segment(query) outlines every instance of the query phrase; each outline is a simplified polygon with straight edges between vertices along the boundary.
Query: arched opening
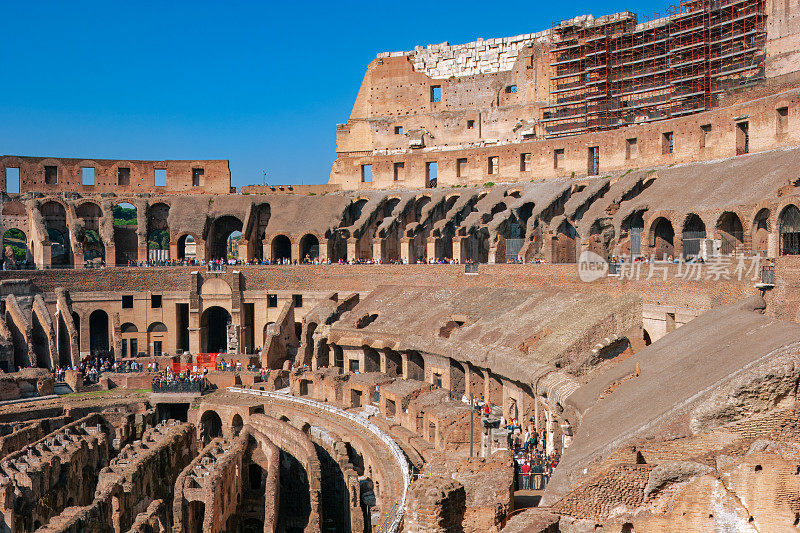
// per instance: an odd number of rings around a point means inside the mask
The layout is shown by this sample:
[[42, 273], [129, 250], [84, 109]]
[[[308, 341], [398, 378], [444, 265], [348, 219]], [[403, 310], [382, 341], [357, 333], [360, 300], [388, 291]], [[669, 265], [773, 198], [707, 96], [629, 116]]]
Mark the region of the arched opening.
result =
[[740, 219], [736, 213], [730, 212], [724, 212], [717, 221], [716, 230], [717, 228], [717, 237], [721, 242], [720, 252], [724, 255], [730, 255], [738, 253], [742, 250], [743, 240], [743, 227]]
[[695, 214], [690, 214], [685, 220], [682, 233], [683, 255], [684, 259], [691, 259], [701, 255], [701, 247], [703, 242], [706, 238], [706, 228], [700, 217]]
[[205, 503], [200, 500], [193, 500], [189, 502], [187, 510], [187, 518], [185, 526], [187, 533], [202, 533], [206, 530], [204, 529], [205, 507]]
[[63, 316], [59, 311], [58, 316], [58, 332], [57, 330], [58, 340], [57, 344], [58, 352], [58, 365], [62, 367], [68, 366], [72, 364], [71, 355], [71, 339]]
[[230, 313], [224, 308], [217, 306], [212, 306], [203, 312], [201, 320], [201, 344], [202, 348], [205, 353], [227, 353], [227, 343], [228, 327], [232, 321]]
[[16, 268], [27, 260], [27, 238], [24, 232], [16, 228], [11, 228], [4, 233], [3, 238], [4, 259], [6, 263], [6, 268]]
[[[620, 254], [625, 255], [630, 255], [631, 258], [639, 257], [642, 253], [642, 236], [644, 228], [644, 211], [639, 210], [632, 213], [625, 218], [621, 226], [622, 232], [620, 246]], [[622, 239], [627, 231], [627, 239]]]
[[211, 225], [207, 239], [206, 254], [208, 260], [220, 260], [226, 258], [228, 254], [229, 240], [232, 233], [242, 231], [243, 224], [236, 216], [226, 215], [217, 218]]
[[69, 234], [66, 223], [66, 211], [63, 205], [54, 201], [50, 201], [43, 204], [40, 209], [51, 246], [51, 264], [56, 266], [61, 265], [67, 265], [71, 264], [71, 256], [69, 242]]
[[674, 257], [674, 231], [671, 222], [664, 217], [660, 217], [653, 222], [651, 233], [651, 247], [654, 257], [659, 260]]
[[109, 317], [105, 310], [98, 309], [91, 313], [89, 319], [90, 341], [90, 353], [93, 355], [106, 355], [109, 351]]
[[232, 420], [232, 432], [234, 437], [239, 436], [243, 427], [243, 422], [242, 418], [239, 414], [235, 414]]
[[459, 362], [453, 359], [450, 359], [450, 390], [455, 393], [463, 395], [466, 389], [465, 372], [463, 365]]
[[344, 368], [344, 358], [343, 349], [339, 346], [335, 344], [331, 345], [333, 352], [333, 366], [339, 368]]
[[31, 342], [35, 357], [37, 367], [51, 369], [51, 362], [50, 345], [47, 334], [39, 318], [38, 314], [34, 312], [31, 317], [32, 321]]
[[348, 205], [343, 214], [342, 221], [339, 227], [348, 227], [354, 224], [361, 216], [363, 208], [367, 201], [366, 199], [360, 199]]
[[425, 365], [423, 357], [417, 352], [413, 351], [407, 353], [407, 366], [406, 379], [424, 381], [425, 377]]
[[138, 339], [138, 329], [136, 325], [132, 323], [123, 323], [120, 329], [121, 339], [121, 356], [122, 358], [138, 356], [139, 352]]
[[226, 259], [238, 259], [239, 255], [239, 245], [241, 241], [242, 235], [241, 231], [232, 231], [228, 237], [226, 247]]
[[380, 356], [378, 352], [374, 349], [368, 346], [363, 346], [364, 358], [364, 372], [380, 372]]
[[342, 232], [338, 231], [333, 231], [328, 238], [328, 257], [331, 262], [336, 262], [345, 261], [348, 259], [347, 254], [347, 243], [346, 236], [343, 236]]
[[779, 222], [780, 255], [796, 255], [800, 254], [800, 210], [795, 205], [791, 204], [784, 208], [780, 215]]
[[271, 214], [271, 208], [269, 204], [265, 203], [252, 207], [248, 229], [246, 235], [248, 246], [247, 255], [248, 259], [264, 259], [263, 249], [264, 247], [264, 239]]
[[398, 352], [387, 348], [383, 351], [386, 353], [386, 375], [390, 377], [403, 377], [403, 359]]
[[276, 531], [285, 531], [289, 533], [304, 531], [308, 525], [311, 512], [310, 488], [308, 475], [303, 465], [292, 455], [281, 449], [280, 454], [280, 460], [279, 481], [280, 485], [279, 496], [279, 504], [277, 516], [277, 526]]
[[220, 417], [214, 410], [207, 410], [202, 414], [200, 421], [200, 438], [205, 445], [215, 438], [222, 436], [222, 422]]
[[160, 356], [164, 354], [164, 349], [166, 345], [168, 331], [166, 325], [161, 322], [153, 322], [148, 328], [148, 354], [154, 356]]
[[78, 237], [82, 247], [84, 256], [84, 262], [91, 264], [98, 264], [105, 260], [105, 246], [99, 233], [102, 214], [101, 207], [92, 202], [85, 202], [76, 209], [76, 216], [82, 220], [83, 228]]
[[319, 258], [319, 240], [314, 234], [308, 234], [303, 236], [300, 242], [300, 259], [304, 262], [309, 263]]
[[190, 234], [186, 234], [179, 238], [177, 244], [177, 256], [178, 260], [186, 260], [191, 261], [197, 259], [197, 244], [194, 236]]
[[643, 339], [646, 347], [653, 343], [652, 342], [651, 337], [649, 333], [646, 329], [643, 329]]
[[559, 226], [552, 242], [552, 257], [551, 261], [554, 263], [573, 263], [577, 261], [576, 252], [576, 245], [577, 233], [574, 227], [568, 222], [565, 219]]
[[752, 228], [752, 253], [766, 257], [768, 253], [769, 234], [771, 230], [770, 223], [771, 212], [766, 207], [758, 211], [754, 218]]
[[278, 261], [291, 260], [291, 241], [286, 235], [278, 235], [273, 238], [271, 245], [272, 259]]
[[169, 260], [169, 249], [170, 239], [168, 221], [170, 207], [164, 203], [157, 203], [150, 206], [147, 213], [147, 237], [148, 259], [152, 261], [165, 261]]
[[611, 256], [611, 244], [614, 237], [614, 228], [609, 219], [598, 219], [592, 225], [589, 231], [588, 250], [602, 257], [608, 261]]
[[115, 252], [115, 261], [117, 265], [125, 265], [138, 261], [138, 240], [137, 231], [138, 225], [137, 210], [135, 206], [129, 203], [125, 202], [114, 206], [113, 211], [114, 238]]

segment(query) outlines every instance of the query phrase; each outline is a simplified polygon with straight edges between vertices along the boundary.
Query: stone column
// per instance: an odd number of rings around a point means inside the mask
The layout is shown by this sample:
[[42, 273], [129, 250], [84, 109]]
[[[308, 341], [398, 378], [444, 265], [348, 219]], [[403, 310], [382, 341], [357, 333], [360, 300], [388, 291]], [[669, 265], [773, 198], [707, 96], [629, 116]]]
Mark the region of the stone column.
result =
[[461, 262], [461, 239], [453, 236], [452, 243], [452, 251], [453, 249], [452, 255], [453, 255], [452, 259], [457, 259]]
[[347, 249], [347, 259], [351, 261], [356, 259], [356, 238], [349, 238], [346, 243]]
[[408, 379], [408, 354], [405, 352], [401, 352], [401, 356], [402, 378], [404, 379]]
[[410, 246], [409, 239], [404, 237], [400, 241], [400, 259], [406, 263], [410, 263], [410, 249], [409, 251]]
[[381, 260], [382, 256], [382, 239], [377, 238], [373, 241], [372, 250], [372, 254], [373, 260], [377, 262]]
[[299, 241], [297, 242], [296, 243], [293, 239], [291, 242], [291, 252], [293, 262], [294, 260], [298, 261], [298, 263], [302, 261], [305, 257], [300, 257], [300, 246]]
[[436, 251], [436, 240], [432, 238], [427, 240], [426, 247], [426, 258], [429, 260], [433, 260], [437, 259], [435, 249]]

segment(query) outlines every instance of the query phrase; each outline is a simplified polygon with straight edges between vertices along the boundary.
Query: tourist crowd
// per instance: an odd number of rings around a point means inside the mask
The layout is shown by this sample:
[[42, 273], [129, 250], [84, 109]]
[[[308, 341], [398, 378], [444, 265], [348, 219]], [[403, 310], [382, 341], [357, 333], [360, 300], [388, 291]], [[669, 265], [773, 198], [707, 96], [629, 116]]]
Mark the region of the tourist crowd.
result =
[[205, 380], [205, 376], [200, 373], [196, 373], [188, 371], [176, 373], [170, 369], [166, 369], [158, 374], [152, 381], [154, 388], [166, 386], [181, 383], [190, 383], [188, 384], [203, 383]]

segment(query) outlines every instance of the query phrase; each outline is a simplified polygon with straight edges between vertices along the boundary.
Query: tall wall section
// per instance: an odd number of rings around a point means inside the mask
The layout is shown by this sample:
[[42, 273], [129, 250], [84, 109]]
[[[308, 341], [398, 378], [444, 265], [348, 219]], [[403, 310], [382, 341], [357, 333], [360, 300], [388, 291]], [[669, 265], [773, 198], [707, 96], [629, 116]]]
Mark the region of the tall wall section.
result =
[[797, 2], [696, 0], [672, 7], [666, 16], [643, 23], [627, 12], [595, 18], [588, 15], [571, 19], [543, 32], [455, 45], [435, 44], [408, 52], [381, 53], [368, 67], [348, 122], [337, 126], [337, 156], [328, 182], [347, 189], [376, 188], [438, 187], [599, 174], [633, 168], [721, 158], [798, 144], [796, 98], [798, 54]]

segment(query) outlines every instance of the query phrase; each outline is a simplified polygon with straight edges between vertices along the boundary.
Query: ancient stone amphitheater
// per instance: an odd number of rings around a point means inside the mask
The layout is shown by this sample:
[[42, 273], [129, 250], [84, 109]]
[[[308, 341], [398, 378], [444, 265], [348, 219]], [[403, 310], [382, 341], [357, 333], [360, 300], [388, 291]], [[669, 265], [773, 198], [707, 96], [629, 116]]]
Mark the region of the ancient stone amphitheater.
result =
[[610, 532], [780, 532], [800, 529], [800, 40], [800, 6], [763, 0], [688, 0], [662, 17], [640, 23], [632, 13], [570, 19], [540, 33], [380, 54], [369, 65], [348, 122], [337, 125], [337, 155], [327, 184], [232, 187], [228, 161], [152, 161], [0, 156], [0, 222], [4, 250], [0, 294], [0, 531], [83, 532]]

